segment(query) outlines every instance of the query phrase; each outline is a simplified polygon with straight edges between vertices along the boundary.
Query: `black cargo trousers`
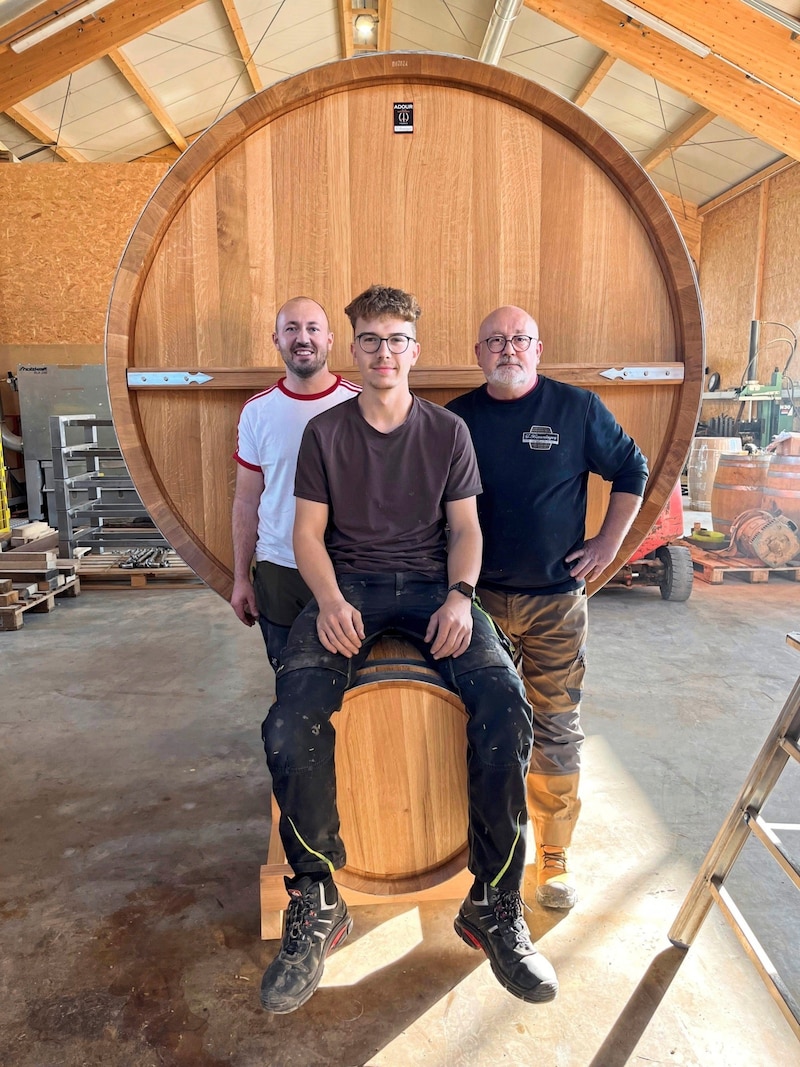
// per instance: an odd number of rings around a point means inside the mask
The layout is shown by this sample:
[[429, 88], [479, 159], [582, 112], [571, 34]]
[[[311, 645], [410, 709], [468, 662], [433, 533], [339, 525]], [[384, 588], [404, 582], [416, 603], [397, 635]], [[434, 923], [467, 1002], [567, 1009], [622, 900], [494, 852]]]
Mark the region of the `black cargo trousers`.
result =
[[418, 573], [338, 574], [341, 593], [361, 613], [366, 636], [359, 653], [350, 659], [327, 651], [317, 637], [317, 602], [313, 599], [295, 621], [276, 678], [276, 699], [262, 725], [262, 736], [275, 796], [281, 812], [280, 834], [288, 861], [296, 875], [334, 872], [346, 863], [336, 802], [333, 716], [373, 644], [387, 629], [399, 633], [416, 645], [450, 688], [462, 698], [467, 714], [467, 760], [469, 800], [469, 870], [480, 880], [502, 889], [519, 889], [525, 865], [527, 810], [525, 781], [532, 750], [532, 713], [521, 681], [488, 616], [473, 605], [473, 634], [469, 648], [461, 656], [434, 661], [423, 639], [430, 618], [447, 597], [447, 583]]

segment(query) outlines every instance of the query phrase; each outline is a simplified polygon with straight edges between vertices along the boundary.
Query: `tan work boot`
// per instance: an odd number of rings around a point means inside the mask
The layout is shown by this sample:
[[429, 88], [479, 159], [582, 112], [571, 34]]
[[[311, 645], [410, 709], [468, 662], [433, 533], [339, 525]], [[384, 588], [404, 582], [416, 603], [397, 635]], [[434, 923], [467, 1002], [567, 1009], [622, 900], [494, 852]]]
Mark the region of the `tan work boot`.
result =
[[572, 908], [577, 900], [577, 891], [571, 883], [567, 862], [567, 848], [555, 846], [542, 846], [537, 849], [537, 883], [536, 898], [538, 903], [549, 908], [568, 910]]

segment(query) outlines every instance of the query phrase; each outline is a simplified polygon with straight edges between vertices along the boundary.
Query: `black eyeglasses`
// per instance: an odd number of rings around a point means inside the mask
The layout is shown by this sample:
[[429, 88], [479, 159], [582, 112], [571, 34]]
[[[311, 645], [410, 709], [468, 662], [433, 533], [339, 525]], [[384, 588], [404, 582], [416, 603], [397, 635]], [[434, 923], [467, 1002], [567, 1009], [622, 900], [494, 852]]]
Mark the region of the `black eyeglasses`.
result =
[[404, 353], [415, 338], [401, 333], [393, 334], [387, 337], [382, 337], [373, 333], [366, 332], [356, 335], [355, 340], [366, 354], [375, 354], [380, 350], [382, 343], [386, 343], [390, 353], [397, 355]]
[[500, 335], [493, 335], [484, 339], [479, 343], [485, 343], [491, 353], [496, 354], [502, 353], [505, 349], [509, 342], [515, 350], [520, 352], [527, 351], [533, 341], [539, 339], [526, 335], [514, 335], [511, 337], [507, 337]]

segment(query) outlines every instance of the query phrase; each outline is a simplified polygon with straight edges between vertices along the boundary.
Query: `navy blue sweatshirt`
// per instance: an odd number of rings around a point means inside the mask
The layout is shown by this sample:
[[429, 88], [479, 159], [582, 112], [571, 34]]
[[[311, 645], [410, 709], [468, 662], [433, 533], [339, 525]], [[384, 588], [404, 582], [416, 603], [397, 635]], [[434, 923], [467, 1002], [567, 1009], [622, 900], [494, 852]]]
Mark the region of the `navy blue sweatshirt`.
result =
[[625, 433], [599, 398], [591, 391], [539, 376], [533, 389], [522, 398], [500, 401], [489, 396], [486, 385], [450, 401], [446, 406], [465, 420], [474, 442], [483, 488], [477, 503], [485, 548], [480, 583], [495, 590], [532, 594], [557, 593], [582, 588], [583, 580], [571, 578], [565, 557], [584, 543], [588, 475], [594, 472], [611, 483], [611, 490], [643, 496], [648, 473], [647, 461], [630, 436]]

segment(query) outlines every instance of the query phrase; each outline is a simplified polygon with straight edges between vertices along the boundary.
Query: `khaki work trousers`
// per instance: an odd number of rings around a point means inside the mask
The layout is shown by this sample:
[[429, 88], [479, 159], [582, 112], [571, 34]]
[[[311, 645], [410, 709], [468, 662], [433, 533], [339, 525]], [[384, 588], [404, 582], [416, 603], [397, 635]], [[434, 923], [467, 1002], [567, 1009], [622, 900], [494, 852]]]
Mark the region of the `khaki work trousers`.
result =
[[586, 591], [536, 596], [508, 593], [479, 588], [478, 592], [483, 606], [510, 638], [516, 649], [517, 666], [533, 711], [534, 745], [527, 785], [528, 811], [533, 827], [537, 846], [569, 847], [581, 807], [579, 796], [580, 754], [584, 735], [580, 726], [580, 706], [585, 676], [588, 609]]

